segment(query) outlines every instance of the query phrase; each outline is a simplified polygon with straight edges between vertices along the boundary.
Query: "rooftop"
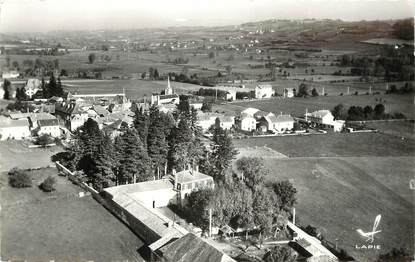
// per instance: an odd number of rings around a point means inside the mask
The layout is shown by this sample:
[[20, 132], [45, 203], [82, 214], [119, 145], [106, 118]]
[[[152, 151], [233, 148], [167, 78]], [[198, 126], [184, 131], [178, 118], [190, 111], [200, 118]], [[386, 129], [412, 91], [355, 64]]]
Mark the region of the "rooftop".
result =
[[0, 116], [0, 128], [7, 128], [18, 127], [22, 127], [29, 126], [28, 120], [26, 119], [13, 120], [13, 119], [4, 116]]
[[229, 262], [236, 261], [231, 258], [203, 240], [192, 233], [189, 233], [177, 240], [171, 243], [166, 245], [160, 249], [163, 253], [163, 257], [168, 261], [185, 262], [191, 262], [195, 261], [202, 262]]
[[59, 121], [55, 118], [56, 119], [44, 119], [38, 120], [38, 125], [41, 126], [57, 126], [59, 125]]
[[325, 116], [329, 114], [330, 114], [332, 113], [328, 110], [319, 110], [308, 114], [308, 116], [319, 118], [323, 118]]
[[160, 100], [165, 99], [179, 98], [179, 95], [175, 94], [170, 94], [172, 95], [161, 95], [159, 96]]
[[294, 118], [289, 115], [279, 115], [277, 116], [276, 117], [276, 122], [293, 122], [294, 120]]
[[110, 193], [114, 195], [115, 194], [122, 193], [131, 194], [139, 192], [153, 191], [156, 190], [173, 188], [173, 186], [172, 182], [168, 179], [162, 179], [158, 180], [155, 180], [137, 183], [132, 184], [122, 185], [114, 187], [106, 188], [105, 190]]
[[185, 183], [197, 181], [202, 180], [210, 179], [214, 180], [213, 179], [211, 176], [207, 175], [204, 174], [194, 170], [189, 169], [187, 170], [186, 170], [179, 172], [176, 173], [178, 183]]

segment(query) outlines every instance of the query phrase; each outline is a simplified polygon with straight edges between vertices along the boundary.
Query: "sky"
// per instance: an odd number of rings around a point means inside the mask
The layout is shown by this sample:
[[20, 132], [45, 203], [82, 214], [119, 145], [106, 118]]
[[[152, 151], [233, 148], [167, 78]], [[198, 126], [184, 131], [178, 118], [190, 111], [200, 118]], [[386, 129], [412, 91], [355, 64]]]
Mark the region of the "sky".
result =
[[270, 19], [292, 19], [315, 18], [319, 19], [328, 18], [352, 21], [361, 20], [376, 20], [414, 17], [415, 1], [411, 0], [0, 0], [1, 5], [0, 32], [42, 32], [56, 30], [84, 30], [107, 29], [125, 29], [176, 26], [210, 26], [239, 24], [246, 22]]

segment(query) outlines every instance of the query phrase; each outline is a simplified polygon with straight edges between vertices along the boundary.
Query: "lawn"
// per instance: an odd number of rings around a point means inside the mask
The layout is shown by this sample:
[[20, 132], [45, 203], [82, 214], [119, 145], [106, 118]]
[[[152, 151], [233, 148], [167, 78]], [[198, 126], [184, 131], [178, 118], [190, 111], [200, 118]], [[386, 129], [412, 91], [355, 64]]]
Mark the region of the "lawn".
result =
[[[137, 251], [143, 244], [140, 239], [103, 207], [89, 196], [79, 198], [77, 193], [82, 190], [69, 182], [66, 178], [57, 176], [57, 170], [52, 168], [29, 171], [35, 185], [31, 188], [17, 189], [9, 187], [7, 183], [7, 176], [4, 172], [0, 178], [1, 186], [1, 202], [2, 208], [1, 223], [2, 227], [1, 238], [1, 259], [16, 261], [48, 261], [52, 260], [59, 261], [119, 261], [123, 260], [134, 261], [143, 261]], [[36, 187], [49, 174], [57, 179], [56, 191], [52, 193], [45, 193]]]
[[307, 108], [309, 112], [324, 109], [332, 110], [337, 105], [341, 103], [346, 107], [355, 106], [360, 106], [364, 107], [368, 105], [374, 106], [379, 103], [380, 99], [385, 106], [385, 111], [389, 113], [398, 112], [405, 114], [408, 118], [413, 118], [414, 111], [415, 109], [412, 96], [408, 95], [381, 95], [338, 96], [336, 96], [300, 98], [291, 98], [289, 99], [277, 98], [269, 100], [259, 101], [247, 101], [215, 106], [213, 110], [224, 111], [239, 112], [249, 107], [257, 108], [265, 111], [277, 113], [291, 114], [297, 116], [303, 116]]
[[[271, 172], [266, 180], [271, 181], [289, 179], [298, 190], [297, 221], [304, 225], [310, 224], [319, 228], [328, 240], [333, 243], [337, 240], [340, 247], [344, 249], [359, 261], [373, 261], [379, 253], [385, 253], [394, 247], [406, 247], [411, 255], [414, 247], [413, 237], [414, 233], [413, 222], [414, 217], [413, 192], [409, 188], [409, 179], [413, 178], [413, 172], [415, 165], [412, 157], [360, 157], [356, 158], [335, 158], [323, 159], [319, 158], [297, 159], [267, 159], [266, 163]], [[379, 214], [383, 215], [379, 228], [382, 232], [376, 235], [374, 244], [381, 245], [381, 251], [365, 250], [357, 250], [354, 246], [366, 243], [355, 230], [360, 228], [367, 232], [371, 230], [375, 216]]]
[[266, 146], [290, 157], [328, 157], [351, 156], [413, 156], [415, 149], [415, 142], [412, 140], [403, 140], [399, 137], [378, 133], [330, 133], [324, 134], [302, 136], [270, 137], [234, 140], [235, 147], [243, 147]]
[[48, 148], [28, 148], [28, 144], [32, 144], [28, 141], [22, 140], [12, 140], [8, 141], [0, 141], [0, 172], [9, 170], [14, 167], [27, 168], [34, 168], [45, 167], [53, 164], [51, 161], [51, 156], [63, 150], [61, 148], [56, 146]]

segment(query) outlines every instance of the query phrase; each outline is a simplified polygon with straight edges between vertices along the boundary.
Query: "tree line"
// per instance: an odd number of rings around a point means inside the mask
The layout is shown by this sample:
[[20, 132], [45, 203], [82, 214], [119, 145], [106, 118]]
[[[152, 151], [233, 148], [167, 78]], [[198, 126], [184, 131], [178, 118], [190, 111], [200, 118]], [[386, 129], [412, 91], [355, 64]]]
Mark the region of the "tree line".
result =
[[377, 120], [390, 119], [401, 119], [405, 118], [405, 115], [401, 113], [397, 113], [389, 114], [385, 112], [385, 106], [381, 103], [376, 105], [373, 107], [369, 105], [364, 107], [358, 106], [351, 106], [347, 109], [343, 104], [339, 104], [333, 108], [332, 113], [335, 119], [339, 119], [351, 121]]

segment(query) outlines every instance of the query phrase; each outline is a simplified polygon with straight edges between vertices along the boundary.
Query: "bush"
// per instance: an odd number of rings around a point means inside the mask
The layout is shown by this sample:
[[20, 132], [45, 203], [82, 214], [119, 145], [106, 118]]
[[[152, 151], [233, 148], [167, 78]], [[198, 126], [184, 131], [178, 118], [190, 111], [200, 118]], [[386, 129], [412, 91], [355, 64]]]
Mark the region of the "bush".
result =
[[49, 176], [40, 184], [39, 188], [44, 191], [47, 192], [51, 192], [55, 190], [55, 186], [54, 188], [56, 182], [55, 178]]
[[41, 147], [46, 147], [48, 145], [53, 143], [54, 141], [54, 139], [50, 136], [46, 134], [44, 134], [40, 136], [36, 139], [36, 144], [39, 145], [43, 146]]
[[18, 169], [13, 169], [8, 173], [9, 175], [9, 185], [15, 188], [22, 188], [31, 187], [32, 185], [32, 181], [30, 177], [25, 171]]

